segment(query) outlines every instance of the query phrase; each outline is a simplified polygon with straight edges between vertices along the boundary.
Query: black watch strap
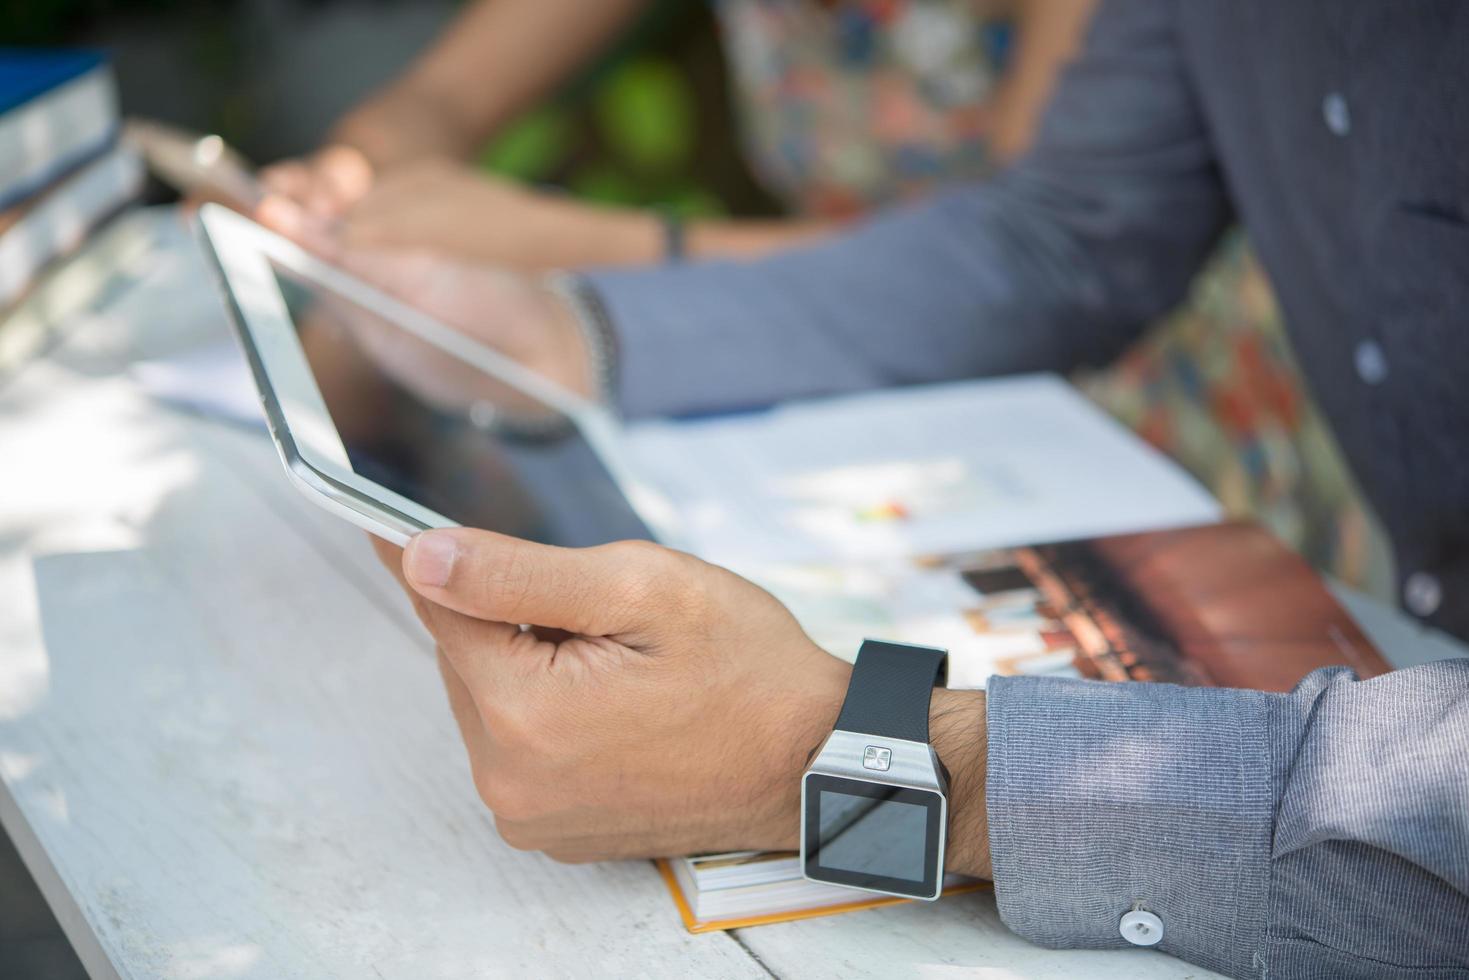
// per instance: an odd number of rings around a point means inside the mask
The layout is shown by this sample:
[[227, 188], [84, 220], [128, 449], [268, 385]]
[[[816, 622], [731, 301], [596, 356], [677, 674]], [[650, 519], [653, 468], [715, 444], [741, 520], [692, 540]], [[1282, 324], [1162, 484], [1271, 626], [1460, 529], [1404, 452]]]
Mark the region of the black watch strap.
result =
[[931, 695], [934, 686], [943, 684], [946, 678], [947, 652], [939, 649], [866, 639], [860, 648], [836, 726], [840, 730], [924, 743], [929, 742], [929, 719]]

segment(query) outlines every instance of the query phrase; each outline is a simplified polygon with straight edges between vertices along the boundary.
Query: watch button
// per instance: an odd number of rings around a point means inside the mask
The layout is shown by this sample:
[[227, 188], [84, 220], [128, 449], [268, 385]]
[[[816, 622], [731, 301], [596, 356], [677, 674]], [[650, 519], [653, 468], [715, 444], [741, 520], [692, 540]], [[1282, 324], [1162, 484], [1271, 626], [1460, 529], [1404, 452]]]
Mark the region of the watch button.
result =
[[1154, 946], [1163, 938], [1163, 925], [1161, 919], [1154, 913], [1142, 910], [1132, 910], [1123, 915], [1119, 925], [1119, 932], [1129, 943], [1140, 946]]
[[863, 767], [870, 770], [889, 771], [891, 763], [891, 749], [870, 745], [865, 747], [863, 759]]

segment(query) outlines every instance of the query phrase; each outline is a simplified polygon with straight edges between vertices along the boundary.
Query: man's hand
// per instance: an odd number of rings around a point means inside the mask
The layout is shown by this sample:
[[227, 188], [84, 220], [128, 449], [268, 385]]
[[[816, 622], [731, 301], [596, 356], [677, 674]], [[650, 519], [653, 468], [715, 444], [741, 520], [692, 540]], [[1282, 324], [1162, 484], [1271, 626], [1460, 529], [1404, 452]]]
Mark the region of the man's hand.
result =
[[[465, 529], [428, 532], [413, 540], [402, 556], [401, 572], [420, 617], [438, 642], [449, 700], [468, 751], [477, 789], [507, 842], [570, 862], [751, 847], [795, 847], [800, 775], [808, 753], [832, 730], [850, 668], [816, 647], [777, 600], [739, 577], [683, 554], [638, 541], [581, 550], [550, 548], [486, 532]], [[521, 630], [518, 623], [533, 623], [557, 634]], [[392, 568], [394, 549], [382, 549]]]
[[[441, 669], [479, 791], [508, 843], [570, 861], [683, 854], [731, 849], [793, 849], [798, 845], [799, 779], [810, 754], [832, 730], [851, 669], [816, 646], [779, 601], [744, 579], [687, 555], [642, 542], [624, 542], [591, 549], [559, 549], [469, 529], [426, 531], [403, 552], [380, 544], [380, 555], [407, 588], [419, 615], [439, 644]], [[981, 695], [936, 690], [932, 723], [938, 749], [954, 776], [949, 868], [974, 874], [989, 873], [983, 809], [983, 705]]]

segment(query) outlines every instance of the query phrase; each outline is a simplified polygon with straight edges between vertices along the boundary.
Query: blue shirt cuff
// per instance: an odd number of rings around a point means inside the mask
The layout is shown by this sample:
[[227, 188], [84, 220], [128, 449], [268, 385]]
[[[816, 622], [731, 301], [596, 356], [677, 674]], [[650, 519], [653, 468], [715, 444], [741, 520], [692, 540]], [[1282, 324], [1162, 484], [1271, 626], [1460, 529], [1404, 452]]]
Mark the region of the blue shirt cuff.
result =
[[1267, 924], [1271, 833], [1280, 780], [1271, 752], [1272, 696], [1261, 692], [1050, 678], [994, 677], [989, 683], [987, 806], [996, 895], [1002, 920], [1017, 934], [1047, 947], [1129, 948], [1119, 929], [1123, 915], [1136, 908], [1162, 919], [1161, 950], [1234, 976], [1254, 975]]

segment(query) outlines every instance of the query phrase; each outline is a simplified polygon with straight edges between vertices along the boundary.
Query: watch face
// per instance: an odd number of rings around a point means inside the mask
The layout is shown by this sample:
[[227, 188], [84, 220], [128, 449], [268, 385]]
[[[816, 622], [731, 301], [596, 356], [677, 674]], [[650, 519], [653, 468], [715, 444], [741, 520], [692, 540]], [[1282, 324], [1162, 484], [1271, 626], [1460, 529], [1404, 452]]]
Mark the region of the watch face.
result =
[[938, 792], [885, 785], [814, 772], [804, 778], [804, 871], [810, 879], [924, 899], [937, 897], [940, 889], [944, 799]]

